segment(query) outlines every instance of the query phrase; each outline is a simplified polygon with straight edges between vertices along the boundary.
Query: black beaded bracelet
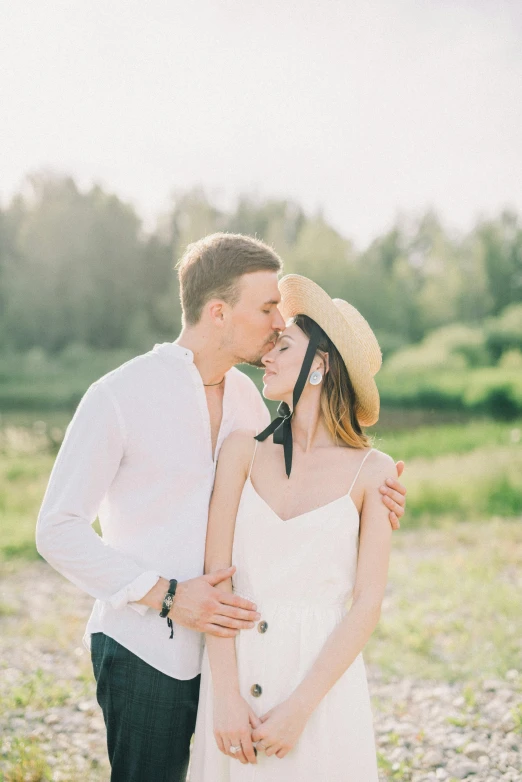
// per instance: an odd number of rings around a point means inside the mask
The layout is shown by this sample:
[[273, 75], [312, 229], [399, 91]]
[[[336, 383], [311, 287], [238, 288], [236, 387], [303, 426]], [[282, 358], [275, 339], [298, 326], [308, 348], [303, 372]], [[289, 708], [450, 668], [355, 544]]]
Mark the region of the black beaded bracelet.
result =
[[168, 614], [173, 605], [174, 597], [178, 583], [176, 579], [171, 579], [169, 582], [169, 586], [168, 590], [165, 595], [162, 604], [162, 608], [159, 614], [161, 618], [167, 617], [167, 622], [168, 626], [171, 630], [170, 639], [174, 638], [173, 637], [173, 623]]

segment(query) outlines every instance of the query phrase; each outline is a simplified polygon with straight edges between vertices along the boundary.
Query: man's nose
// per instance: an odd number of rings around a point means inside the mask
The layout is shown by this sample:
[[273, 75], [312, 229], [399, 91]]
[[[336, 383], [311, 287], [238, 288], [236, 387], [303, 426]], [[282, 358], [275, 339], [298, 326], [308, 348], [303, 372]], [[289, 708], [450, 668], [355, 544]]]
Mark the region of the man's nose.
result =
[[282, 316], [280, 311], [278, 307], [274, 308], [275, 319], [273, 325], [273, 330], [279, 332], [285, 329], [286, 324], [284, 319]]

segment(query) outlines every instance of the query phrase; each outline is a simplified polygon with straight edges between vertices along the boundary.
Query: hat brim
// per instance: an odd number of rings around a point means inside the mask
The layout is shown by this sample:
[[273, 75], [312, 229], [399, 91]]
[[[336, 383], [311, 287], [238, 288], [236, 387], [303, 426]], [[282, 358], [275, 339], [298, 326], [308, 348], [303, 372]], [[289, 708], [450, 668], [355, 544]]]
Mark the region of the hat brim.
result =
[[[361, 314], [352, 306], [341, 300], [334, 300], [318, 285], [314, 281], [300, 275], [290, 274], [279, 280], [279, 288], [282, 298], [280, 310], [285, 321], [299, 314], [307, 315], [315, 321], [326, 333], [338, 350], [345, 364], [356, 395], [356, 416], [361, 425], [370, 426], [378, 422], [380, 406], [379, 393], [368, 360], [364, 342], [361, 338], [361, 322], [365, 324], [375, 343], [372, 347], [375, 354], [375, 344], [380, 356], [380, 349], [371, 329]], [[336, 303], [343, 304], [344, 314]]]

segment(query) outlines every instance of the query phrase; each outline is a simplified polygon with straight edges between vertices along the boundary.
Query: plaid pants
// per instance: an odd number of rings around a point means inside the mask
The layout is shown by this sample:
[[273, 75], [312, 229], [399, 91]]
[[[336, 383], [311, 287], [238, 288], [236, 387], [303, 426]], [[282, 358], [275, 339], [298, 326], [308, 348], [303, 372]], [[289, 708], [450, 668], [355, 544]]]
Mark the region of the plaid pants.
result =
[[188, 767], [190, 741], [195, 728], [200, 676], [190, 680], [180, 680], [167, 676], [146, 663], [104, 633], [93, 633], [91, 640], [91, 652], [94, 674], [97, 684], [97, 699], [103, 711], [107, 732], [108, 753], [111, 765], [111, 782], [185, 782]]

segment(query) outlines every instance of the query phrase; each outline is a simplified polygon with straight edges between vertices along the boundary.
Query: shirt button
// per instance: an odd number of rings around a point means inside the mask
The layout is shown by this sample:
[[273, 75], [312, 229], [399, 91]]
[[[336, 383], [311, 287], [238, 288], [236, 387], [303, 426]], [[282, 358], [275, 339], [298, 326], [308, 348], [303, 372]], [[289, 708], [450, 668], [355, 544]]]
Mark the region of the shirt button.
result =
[[260, 697], [262, 693], [262, 687], [258, 684], [254, 684], [251, 688], [251, 692], [252, 696], [256, 697]]
[[263, 634], [267, 631], [268, 627], [268, 623], [264, 620], [259, 622], [258, 627], [258, 632]]

